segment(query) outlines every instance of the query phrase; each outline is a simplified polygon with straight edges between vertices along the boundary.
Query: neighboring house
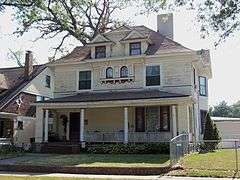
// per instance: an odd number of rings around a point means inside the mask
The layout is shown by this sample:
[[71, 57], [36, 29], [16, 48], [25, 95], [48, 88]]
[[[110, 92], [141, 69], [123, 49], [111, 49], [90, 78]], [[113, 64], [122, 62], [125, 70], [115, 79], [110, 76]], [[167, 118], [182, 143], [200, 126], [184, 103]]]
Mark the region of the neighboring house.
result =
[[0, 68], [0, 138], [13, 138], [15, 144], [20, 144], [25, 143], [29, 144], [30, 138], [34, 138], [35, 130], [35, 122], [36, 110], [32, 103], [48, 98], [48, 99], [54, 97], [51, 88], [53, 82], [49, 79], [52, 75], [50, 70], [44, 65], [33, 65], [33, 55], [29, 50], [26, 54], [25, 63], [25, 67], [5, 68]]
[[[123, 26], [114, 30], [98, 35], [84, 47], [77, 47], [68, 55], [47, 65], [54, 73], [54, 99], [35, 103], [37, 110], [36, 133], [35, 137], [36, 143], [55, 141], [86, 142], [121, 142], [125, 143], [134, 142], [165, 142], [182, 133], [189, 133], [192, 140], [201, 138], [201, 128], [204, 124], [205, 115], [208, 109], [208, 80], [212, 77], [209, 50], [194, 51], [185, 47], [173, 40], [173, 19], [171, 14], [166, 20], [165, 15], [159, 15], [158, 20], [158, 32], [143, 26]], [[51, 125], [49, 128], [49, 111], [52, 115]]]
[[216, 124], [221, 136], [222, 140], [235, 139], [240, 139], [240, 118], [221, 117], [211, 117], [211, 118], [215, 124]]
[[221, 137], [221, 141], [220, 146], [224, 148], [232, 148], [239, 145], [240, 135], [240, 118], [221, 117], [220, 117], [211, 117], [211, 118], [216, 125], [219, 131]]

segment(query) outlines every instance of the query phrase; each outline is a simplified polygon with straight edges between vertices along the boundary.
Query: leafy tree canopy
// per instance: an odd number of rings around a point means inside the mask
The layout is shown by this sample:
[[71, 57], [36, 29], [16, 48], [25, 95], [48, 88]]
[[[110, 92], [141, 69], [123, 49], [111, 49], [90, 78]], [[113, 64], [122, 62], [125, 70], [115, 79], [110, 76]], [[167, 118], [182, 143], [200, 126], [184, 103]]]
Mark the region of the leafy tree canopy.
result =
[[143, 8], [145, 12], [158, 12], [163, 9], [168, 10], [177, 10], [181, 8], [188, 10], [195, 9], [198, 13], [197, 17], [201, 25], [202, 36], [204, 37], [212, 31], [219, 35], [219, 39], [216, 42], [217, 45], [239, 29], [240, 21], [240, 0], [161, 0], [0, 0], [0, 11], [4, 11], [5, 7], [13, 7], [16, 11], [14, 18], [19, 22], [19, 26], [16, 32], [21, 35], [32, 29], [37, 29], [41, 34], [39, 38], [50, 38], [59, 37], [60, 43], [55, 49], [57, 51], [61, 50], [62, 46], [68, 37], [74, 37], [84, 45], [94, 37], [98, 33], [104, 32], [112, 28], [126, 23], [119, 20], [116, 12], [125, 8], [133, 4]]
[[229, 105], [224, 101], [221, 102], [217, 105], [213, 107], [210, 108], [210, 112], [209, 110], [211, 116], [220, 117], [231, 117], [240, 118], [240, 101], [237, 102], [231, 105]]

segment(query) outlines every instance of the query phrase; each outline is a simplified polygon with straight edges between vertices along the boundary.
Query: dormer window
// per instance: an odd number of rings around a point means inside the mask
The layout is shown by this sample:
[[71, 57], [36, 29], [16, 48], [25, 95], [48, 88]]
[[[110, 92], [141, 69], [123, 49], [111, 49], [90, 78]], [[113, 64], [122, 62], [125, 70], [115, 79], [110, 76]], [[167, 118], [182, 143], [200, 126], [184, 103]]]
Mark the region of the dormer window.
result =
[[130, 52], [130, 55], [140, 55], [141, 53], [141, 42], [138, 42], [134, 43], [130, 43], [129, 46], [130, 50], [129, 48]]
[[112, 67], [108, 67], [106, 70], [106, 78], [108, 79], [113, 78], [113, 68]]
[[98, 46], [96, 47], [95, 48], [95, 57], [96, 59], [101, 58], [106, 58], [106, 46]]
[[120, 76], [121, 78], [125, 78], [128, 77], [128, 68], [126, 66], [122, 66], [120, 70]]

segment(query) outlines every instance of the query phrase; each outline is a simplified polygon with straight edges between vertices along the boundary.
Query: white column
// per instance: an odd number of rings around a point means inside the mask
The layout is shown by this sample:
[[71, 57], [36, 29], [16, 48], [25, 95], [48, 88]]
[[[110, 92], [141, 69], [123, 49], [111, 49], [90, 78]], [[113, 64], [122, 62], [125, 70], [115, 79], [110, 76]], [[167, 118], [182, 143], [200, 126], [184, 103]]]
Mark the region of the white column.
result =
[[48, 128], [49, 114], [49, 110], [45, 110], [45, 117], [44, 130], [45, 134], [44, 132], [44, 142], [48, 142]]
[[124, 144], [127, 144], [128, 142], [128, 108], [126, 107], [124, 107]]
[[173, 122], [172, 127], [173, 133], [173, 137], [177, 136], [177, 109], [176, 105], [173, 105], [172, 108], [172, 124]]
[[43, 113], [43, 109], [40, 107], [36, 107], [36, 116], [35, 131], [35, 142], [40, 143], [44, 142], [43, 141], [43, 118], [44, 120]]
[[83, 142], [84, 140], [84, 111], [86, 110], [82, 109], [81, 108], [80, 119], [80, 142]]

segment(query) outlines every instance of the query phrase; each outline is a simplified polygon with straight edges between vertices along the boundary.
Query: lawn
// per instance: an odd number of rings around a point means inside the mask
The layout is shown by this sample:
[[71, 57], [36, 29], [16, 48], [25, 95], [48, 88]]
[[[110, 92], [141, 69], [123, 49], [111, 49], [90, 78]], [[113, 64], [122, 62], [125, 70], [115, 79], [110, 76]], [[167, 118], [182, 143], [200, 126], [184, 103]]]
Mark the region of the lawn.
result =
[[[196, 153], [188, 155], [183, 158], [180, 163], [184, 166], [184, 170], [180, 171], [171, 172], [170, 175], [185, 176], [190, 176], [211, 177], [239, 177], [238, 173], [236, 174], [235, 170], [236, 166], [235, 155], [235, 150], [226, 149], [224, 150], [218, 150], [214, 152], [206, 153], [202, 154]], [[239, 168], [240, 166], [240, 158], [238, 156], [239, 162]], [[239, 152], [238, 151], [239, 155], [240, 156], [240, 150]]]
[[169, 155], [163, 154], [92, 154], [58, 155], [54, 154], [48, 155], [40, 155], [28, 154], [25, 159], [24, 157], [16, 158], [17, 159], [15, 163], [15, 164], [19, 164], [42, 165], [55, 165], [70, 166], [93, 167], [154, 167], [165, 166], [169, 164]]

